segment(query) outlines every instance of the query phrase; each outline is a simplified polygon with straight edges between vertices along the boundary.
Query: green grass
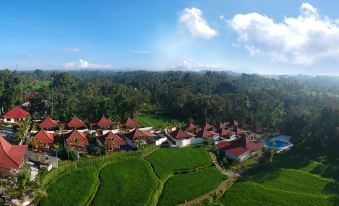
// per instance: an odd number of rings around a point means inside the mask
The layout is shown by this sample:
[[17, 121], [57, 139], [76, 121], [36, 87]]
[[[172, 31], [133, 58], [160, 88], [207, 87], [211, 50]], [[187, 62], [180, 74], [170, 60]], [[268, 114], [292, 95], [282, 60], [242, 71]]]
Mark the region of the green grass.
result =
[[333, 205], [330, 196], [312, 195], [301, 193], [296, 193], [283, 190], [269, 188], [253, 182], [247, 181], [243, 181], [245, 182], [236, 183], [225, 195], [220, 201], [221, 205], [234, 206], [245, 206], [249, 205], [258, 206], [312, 206], [322, 206]]
[[148, 205], [152, 197], [152, 193], [153, 193], [158, 183], [156, 177], [152, 171], [152, 169], [149, 164], [145, 161], [140, 159], [131, 159], [122, 162], [111, 164], [101, 170], [100, 177], [101, 183], [97, 193], [91, 205], [96, 205], [100, 206], [109, 205], [131, 206], [136, 205]]
[[191, 169], [207, 165], [211, 163], [211, 161], [206, 151], [203, 147], [193, 146], [195, 147], [179, 148], [161, 148], [145, 158], [145, 159], [151, 163], [156, 173], [161, 179], [165, 179], [171, 174], [178, 170]]
[[94, 189], [97, 182], [96, 170], [93, 167], [88, 169], [83, 169], [75, 170], [63, 176], [55, 182], [50, 184], [47, 189], [48, 197], [42, 199], [39, 203], [39, 205], [53, 206], [57, 206], [61, 205], [65, 206], [68, 205], [77, 206], [84, 205], [89, 199]]
[[136, 115], [135, 120], [138, 122], [144, 127], [164, 128], [168, 126], [169, 125], [169, 121], [166, 119], [162, 117], [156, 115], [148, 114], [142, 114], [137, 116]]
[[185, 202], [185, 200], [189, 201], [207, 193], [211, 191], [217, 187], [226, 177], [220, 173], [217, 169], [213, 167], [208, 168], [199, 170], [195, 172], [184, 174], [176, 175], [170, 178], [166, 183], [158, 205], [161, 206], [170, 206]]
[[4, 199], [3, 200], [0, 196], [0, 205], [2, 206], [4, 203], [5, 202]]
[[332, 179], [324, 178], [311, 173], [313, 170], [319, 163], [307, 160], [299, 156], [285, 154], [278, 157], [270, 169], [262, 170], [236, 183], [225, 194], [218, 202], [224, 205], [245, 205], [261, 205], [265, 206], [282, 205], [282, 206], [299, 205], [303, 206], [332, 205], [335, 195], [330, 189], [334, 182]]

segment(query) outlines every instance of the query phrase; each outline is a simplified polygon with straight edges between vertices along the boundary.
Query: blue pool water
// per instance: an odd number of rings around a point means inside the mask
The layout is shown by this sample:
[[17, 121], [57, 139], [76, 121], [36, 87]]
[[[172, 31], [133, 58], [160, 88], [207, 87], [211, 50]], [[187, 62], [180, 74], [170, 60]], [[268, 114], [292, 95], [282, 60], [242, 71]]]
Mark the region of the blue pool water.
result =
[[283, 141], [277, 140], [272, 140], [274, 141], [269, 140], [265, 140], [264, 142], [264, 146], [272, 148], [280, 149], [289, 145], [288, 143]]

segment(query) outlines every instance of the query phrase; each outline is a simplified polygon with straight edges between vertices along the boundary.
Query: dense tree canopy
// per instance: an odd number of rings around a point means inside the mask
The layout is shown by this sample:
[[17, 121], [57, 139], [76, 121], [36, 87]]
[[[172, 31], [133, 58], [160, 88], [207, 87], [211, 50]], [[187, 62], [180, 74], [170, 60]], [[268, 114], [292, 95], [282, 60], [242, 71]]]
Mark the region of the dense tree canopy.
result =
[[286, 76], [272, 77], [245, 74], [231, 75], [225, 72], [156, 72], [137, 71], [129, 72], [89, 71], [55, 72], [37, 70], [33, 72], [19, 72], [4, 70], [0, 72], [0, 105], [4, 112], [14, 106], [29, 102], [28, 110], [34, 118], [41, 119], [48, 114], [62, 121], [69, 120], [74, 114], [87, 122], [96, 121], [103, 115], [118, 121], [138, 113], [147, 104], [163, 115], [184, 121], [194, 121], [200, 124], [207, 122], [217, 124], [222, 121], [226, 122], [235, 119], [257, 130], [265, 128], [272, 131], [280, 131], [293, 136], [293, 141], [298, 145], [307, 145], [311, 148], [333, 148], [333, 144], [339, 143], [338, 131], [339, 125], [339, 79], [334, 77], [290, 77]]

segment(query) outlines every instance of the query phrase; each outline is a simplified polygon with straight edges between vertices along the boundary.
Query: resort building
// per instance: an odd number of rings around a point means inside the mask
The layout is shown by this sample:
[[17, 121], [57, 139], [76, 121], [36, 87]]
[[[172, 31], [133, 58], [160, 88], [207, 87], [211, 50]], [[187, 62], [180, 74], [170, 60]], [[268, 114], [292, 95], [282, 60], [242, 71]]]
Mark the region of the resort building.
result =
[[12, 145], [8, 142], [1, 136], [0, 137], [0, 176], [8, 176], [10, 175], [22, 166], [24, 162], [24, 158], [27, 151], [27, 145]]
[[193, 144], [198, 144], [204, 142], [204, 138], [197, 138], [195, 134], [194, 134], [190, 132], [182, 130], [184, 129], [179, 128], [174, 131], [170, 133], [171, 140], [174, 142], [175, 142], [176, 147], [182, 147]]
[[66, 145], [70, 147], [71, 148], [75, 149], [79, 151], [85, 151], [87, 146], [89, 145], [89, 142], [85, 134], [84, 133], [79, 131], [75, 129], [70, 133], [67, 136], [66, 141]]
[[17, 123], [26, 119], [30, 114], [26, 111], [18, 106], [14, 108], [7, 112], [1, 116], [3, 119], [4, 123], [8, 123], [12, 124]]
[[128, 129], [139, 128], [140, 126], [140, 124], [132, 119], [133, 118], [128, 118], [123, 122], [123, 126]]
[[39, 124], [39, 128], [41, 129], [50, 130], [56, 129], [58, 125], [57, 126], [57, 121], [53, 119], [49, 116], [48, 116]]
[[36, 140], [37, 140], [46, 144], [51, 145], [54, 143], [54, 134], [52, 133], [50, 133], [44, 130], [40, 130], [39, 132], [35, 134], [35, 136]]
[[75, 116], [75, 117], [72, 118], [72, 119], [67, 125], [68, 128], [76, 129], [80, 129], [80, 128], [84, 127], [85, 123], [84, 125], [84, 122]]
[[251, 140], [245, 136], [242, 136], [232, 141], [227, 141], [220, 143], [216, 145], [217, 148], [221, 154], [230, 159], [236, 160], [243, 161], [258, 153], [261, 149], [263, 145], [262, 142], [256, 141]]
[[129, 144], [118, 135], [112, 132], [110, 132], [106, 134], [99, 137], [98, 140], [98, 145], [100, 146], [104, 145], [108, 153], [109, 152], [120, 151], [126, 149], [126, 148], [128, 145]]
[[89, 124], [91, 129], [104, 129], [111, 128], [113, 124], [113, 122], [104, 116], [102, 116], [102, 118], [97, 122], [93, 122]]

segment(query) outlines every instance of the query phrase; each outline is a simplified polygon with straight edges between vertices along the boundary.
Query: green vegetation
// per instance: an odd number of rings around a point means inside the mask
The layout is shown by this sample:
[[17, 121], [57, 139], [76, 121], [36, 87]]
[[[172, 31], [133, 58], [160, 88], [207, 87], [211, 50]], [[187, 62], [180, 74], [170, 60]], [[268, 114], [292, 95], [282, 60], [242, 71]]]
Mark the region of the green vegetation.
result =
[[5, 202], [4, 199], [3, 200], [0, 196], [0, 205], [2, 206], [4, 203]]
[[57, 206], [62, 205], [72, 205], [76, 206], [83, 205], [89, 200], [91, 195], [94, 190], [98, 180], [97, 177], [95, 168], [88, 168], [84, 169], [75, 170], [63, 176], [50, 185], [48, 185], [47, 189], [48, 197], [42, 199], [39, 203], [39, 205], [53, 206], [53, 205]]
[[213, 167], [208, 168], [199, 170], [198, 171], [185, 174], [176, 175], [170, 178], [165, 184], [163, 192], [160, 198], [159, 205], [162, 206], [170, 206], [187, 201], [194, 199], [211, 191], [217, 187], [220, 183], [220, 182], [224, 180], [225, 176], [220, 173], [217, 169]]
[[311, 195], [304, 193], [296, 193], [285, 190], [274, 189], [257, 184], [253, 182], [248, 182], [246, 181], [237, 183], [232, 187], [220, 201], [221, 204], [229, 206], [245, 206], [249, 205], [272, 206], [277, 206], [275, 205], [283, 206], [319, 206], [334, 205], [331, 201], [331, 197], [324, 195]]
[[174, 173], [175, 171], [182, 170], [187, 170], [195, 168], [202, 166], [205, 166], [211, 163], [211, 161], [206, 151], [203, 147], [197, 146], [191, 146], [193, 147], [181, 148], [161, 148], [145, 158], [147, 161], [151, 162], [156, 174], [162, 179], [166, 179], [169, 175]]
[[143, 160], [139, 159], [131, 159], [129, 160], [112, 164], [106, 167], [101, 171], [100, 176], [101, 184], [92, 204], [100, 206], [109, 204], [110, 205], [124, 205], [128, 206], [139, 205], [149, 205], [152, 197], [153, 192], [157, 184], [157, 180], [156, 176], [152, 172], [152, 170], [149, 164]]
[[139, 122], [143, 127], [153, 127], [158, 129], [160, 128], [164, 128], [171, 124], [170, 123], [167, 119], [166, 119], [157, 115], [149, 114], [143, 114], [136, 116], [135, 120]]
[[334, 179], [323, 178], [317, 175], [311, 173], [319, 164], [319, 163], [307, 160], [299, 156], [285, 154], [281, 156], [278, 156], [275, 161], [270, 167], [260, 171], [238, 182], [229, 190], [225, 194], [219, 201], [221, 203], [225, 205], [268, 205], [303, 205], [307, 206], [320, 205], [333, 205], [333, 199], [337, 195], [330, 189], [334, 184]]

